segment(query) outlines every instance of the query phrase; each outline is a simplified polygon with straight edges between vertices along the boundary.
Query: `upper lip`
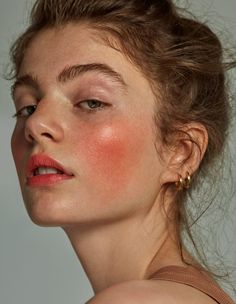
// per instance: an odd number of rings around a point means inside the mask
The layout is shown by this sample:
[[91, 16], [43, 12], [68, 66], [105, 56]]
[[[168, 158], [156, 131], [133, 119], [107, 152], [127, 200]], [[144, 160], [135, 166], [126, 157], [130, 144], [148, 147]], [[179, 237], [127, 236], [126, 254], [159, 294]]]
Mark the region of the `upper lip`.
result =
[[64, 174], [69, 175], [74, 175], [68, 171], [57, 161], [50, 157], [44, 154], [35, 154], [30, 157], [27, 163], [26, 171], [27, 173], [27, 177], [33, 176], [36, 169], [40, 167], [47, 167], [54, 168], [60, 171]]

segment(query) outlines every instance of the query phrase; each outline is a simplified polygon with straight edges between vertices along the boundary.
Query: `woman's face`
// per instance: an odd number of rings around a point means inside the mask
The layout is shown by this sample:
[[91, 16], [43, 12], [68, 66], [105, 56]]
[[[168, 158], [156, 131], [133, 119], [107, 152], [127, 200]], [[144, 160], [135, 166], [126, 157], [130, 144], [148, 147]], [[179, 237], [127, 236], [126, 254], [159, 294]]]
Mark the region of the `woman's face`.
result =
[[156, 149], [161, 148], [160, 143], [156, 142], [155, 126], [153, 120], [155, 103], [153, 94], [148, 82], [129, 60], [120, 52], [104, 44], [96, 31], [81, 25], [70, 24], [61, 29], [50, 29], [38, 34], [27, 49], [13, 93], [16, 110], [18, 114], [16, 125], [12, 138], [12, 149], [23, 196], [28, 213], [34, 222], [43, 226], [63, 226], [90, 223], [114, 221], [141, 213], [151, 206], [160, 191], [161, 184], [160, 179], [164, 168]]

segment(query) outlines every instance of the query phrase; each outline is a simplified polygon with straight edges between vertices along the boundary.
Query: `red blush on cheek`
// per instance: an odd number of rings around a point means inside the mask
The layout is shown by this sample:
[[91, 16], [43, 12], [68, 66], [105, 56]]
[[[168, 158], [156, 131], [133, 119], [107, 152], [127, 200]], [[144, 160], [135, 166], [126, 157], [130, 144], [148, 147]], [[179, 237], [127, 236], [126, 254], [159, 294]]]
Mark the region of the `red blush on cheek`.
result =
[[136, 152], [143, 150], [139, 148], [143, 138], [141, 134], [137, 137], [138, 131], [134, 128], [130, 129], [130, 126], [121, 125], [117, 126], [105, 126], [94, 132], [93, 135], [84, 140], [79, 149], [82, 154], [82, 159], [85, 160], [86, 166], [86, 176], [98, 191], [106, 191], [106, 195], [116, 196], [120, 191], [124, 191], [124, 187], [129, 183], [132, 178], [132, 174], [141, 158], [140, 152]]

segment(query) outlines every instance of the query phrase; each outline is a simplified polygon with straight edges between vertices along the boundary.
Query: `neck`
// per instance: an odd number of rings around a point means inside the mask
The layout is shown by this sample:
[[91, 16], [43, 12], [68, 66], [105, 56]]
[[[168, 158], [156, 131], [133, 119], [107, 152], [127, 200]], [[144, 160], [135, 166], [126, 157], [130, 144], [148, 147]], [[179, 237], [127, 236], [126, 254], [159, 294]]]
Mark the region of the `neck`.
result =
[[105, 224], [63, 227], [89, 279], [95, 294], [112, 285], [122, 282], [130, 280], [148, 279], [157, 269], [169, 265], [183, 265], [176, 243], [167, 232], [165, 222], [155, 215], [155, 221], [151, 220], [148, 215], [144, 218], [137, 217], [131, 218], [116, 222]]

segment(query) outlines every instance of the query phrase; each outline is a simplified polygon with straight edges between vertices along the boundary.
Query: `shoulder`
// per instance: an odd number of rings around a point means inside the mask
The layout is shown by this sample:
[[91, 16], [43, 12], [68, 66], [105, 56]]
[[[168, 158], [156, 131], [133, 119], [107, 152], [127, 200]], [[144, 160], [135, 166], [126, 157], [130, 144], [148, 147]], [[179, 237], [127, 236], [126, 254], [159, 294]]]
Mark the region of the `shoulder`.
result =
[[141, 280], [139, 281], [129, 281], [114, 285], [102, 291], [92, 298], [85, 304], [106, 304], [110, 303], [115, 304], [166, 304], [190, 304], [216, 304], [216, 302], [208, 296], [201, 292], [189, 286], [173, 282], [164, 281], [156, 280]]

